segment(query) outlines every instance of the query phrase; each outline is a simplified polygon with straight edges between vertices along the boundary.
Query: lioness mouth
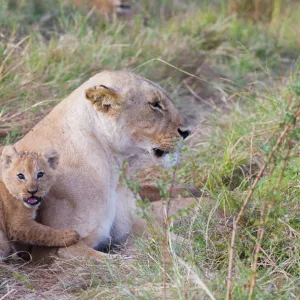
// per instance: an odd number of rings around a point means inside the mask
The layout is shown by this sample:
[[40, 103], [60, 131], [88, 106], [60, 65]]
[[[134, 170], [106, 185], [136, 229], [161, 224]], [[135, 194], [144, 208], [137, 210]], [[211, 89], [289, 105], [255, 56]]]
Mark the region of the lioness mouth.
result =
[[117, 7], [117, 12], [120, 13], [124, 13], [129, 12], [131, 11], [131, 7], [130, 5], [126, 5], [122, 4], [118, 6]]
[[33, 206], [37, 205], [41, 202], [41, 198], [40, 197], [36, 197], [32, 196], [34, 197], [27, 198], [23, 200], [25, 203], [31, 206]]
[[158, 148], [153, 148], [153, 152], [156, 157], [160, 158], [169, 153], [169, 151], [165, 151]]

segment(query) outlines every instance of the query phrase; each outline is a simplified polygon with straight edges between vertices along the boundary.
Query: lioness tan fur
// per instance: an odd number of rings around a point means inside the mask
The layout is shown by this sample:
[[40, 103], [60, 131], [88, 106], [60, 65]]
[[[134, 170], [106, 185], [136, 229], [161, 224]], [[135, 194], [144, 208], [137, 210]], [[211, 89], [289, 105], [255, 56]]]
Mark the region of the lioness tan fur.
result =
[[131, 1], [129, 0], [70, 0], [70, 3], [74, 3], [75, 4], [79, 7], [86, 5], [87, 5], [89, 9], [95, 9], [97, 13], [102, 15], [103, 16], [107, 16], [113, 13], [117, 13], [117, 15], [122, 16], [126, 16], [131, 14]]
[[57, 149], [60, 154], [60, 163], [58, 167], [58, 179], [49, 193], [49, 198], [53, 200], [42, 203], [40, 210], [41, 223], [58, 229], [69, 228], [77, 231], [82, 238], [81, 242], [65, 249], [60, 248], [57, 255], [84, 253], [100, 258], [104, 255], [92, 249], [99, 249], [111, 243], [122, 243], [127, 239], [130, 233], [145, 230], [143, 222], [135, 213], [135, 199], [132, 193], [123, 186], [118, 183], [122, 167], [125, 161], [131, 159], [138, 159], [139, 155], [148, 153], [156, 163], [162, 163], [166, 166], [173, 166], [178, 160], [178, 155], [183, 139], [190, 135], [190, 130], [165, 91], [155, 83], [129, 72], [121, 71], [104, 71], [94, 76], [78, 88], [58, 105], [22, 139], [15, 146], [17, 151], [29, 151], [42, 152], [51, 147]]
[[0, 183], [0, 257], [5, 257], [9, 255], [13, 247], [13, 242], [20, 242], [30, 244], [46, 246], [68, 246], [78, 241], [79, 237], [75, 231], [69, 230], [59, 230], [48, 227], [38, 223], [34, 220], [36, 216], [37, 210], [40, 202], [46, 195], [55, 181], [56, 173], [56, 169], [58, 162], [58, 153], [54, 150], [50, 149], [42, 154], [31, 152], [25, 152], [17, 153], [13, 147], [8, 146], [3, 150], [2, 159], [2, 180]]

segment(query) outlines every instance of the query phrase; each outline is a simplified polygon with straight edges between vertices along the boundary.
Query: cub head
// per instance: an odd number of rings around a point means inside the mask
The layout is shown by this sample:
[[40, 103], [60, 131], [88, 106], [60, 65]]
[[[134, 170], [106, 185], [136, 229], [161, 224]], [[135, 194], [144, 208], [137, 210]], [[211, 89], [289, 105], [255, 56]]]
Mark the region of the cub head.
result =
[[7, 189], [12, 196], [23, 202], [26, 207], [37, 207], [40, 203], [43, 197], [48, 193], [56, 178], [56, 170], [59, 160], [59, 156], [55, 149], [48, 149], [45, 153], [27, 152], [17, 152], [15, 148], [11, 146], [6, 146], [3, 150], [1, 158], [2, 162], [2, 177]]
[[157, 161], [162, 161], [165, 166], [169, 166], [177, 162], [179, 151], [182, 145], [183, 140], [189, 136], [191, 129], [172, 102], [168, 94], [158, 85], [148, 80], [129, 72], [121, 71], [105, 71], [91, 78], [90, 82], [97, 83], [85, 90], [85, 97], [99, 114], [104, 117], [104, 122], [100, 123], [101, 133], [111, 138], [110, 144], [117, 145], [116, 149], [129, 155], [147, 151]]

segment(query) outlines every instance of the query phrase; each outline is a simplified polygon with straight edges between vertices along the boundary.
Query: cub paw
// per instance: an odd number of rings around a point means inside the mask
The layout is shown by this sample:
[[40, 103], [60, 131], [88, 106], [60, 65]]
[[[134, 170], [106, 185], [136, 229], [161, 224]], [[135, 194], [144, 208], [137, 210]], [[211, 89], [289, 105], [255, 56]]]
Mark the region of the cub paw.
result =
[[80, 237], [78, 233], [76, 231], [70, 230], [65, 230], [64, 232], [64, 236], [63, 241], [64, 245], [62, 246], [69, 246], [79, 241]]

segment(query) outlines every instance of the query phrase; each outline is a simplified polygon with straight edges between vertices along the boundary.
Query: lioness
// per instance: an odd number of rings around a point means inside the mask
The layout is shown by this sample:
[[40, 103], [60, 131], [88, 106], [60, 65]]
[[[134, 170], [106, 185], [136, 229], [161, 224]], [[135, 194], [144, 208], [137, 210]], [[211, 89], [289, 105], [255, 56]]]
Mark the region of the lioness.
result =
[[32, 152], [23, 152], [19, 153], [11, 146], [5, 147], [1, 158], [2, 162], [2, 175], [3, 181], [0, 181], [0, 213], [1, 217], [0, 224], [0, 257], [5, 257], [9, 255], [13, 245], [10, 241], [51, 247], [68, 246], [78, 241], [79, 237], [75, 231], [69, 230], [59, 230], [48, 227], [38, 223], [33, 219], [35, 219], [38, 207], [41, 201], [46, 195], [55, 181], [56, 173], [56, 168], [58, 164], [58, 153], [51, 148], [44, 153], [40, 154]]
[[130, 191], [118, 183], [122, 166], [125, 161], [146, 152], [156, 161], [168, 166], [172, 165], [177, 161], [178, 153], [184, 139], [189, 136], [191, 131], [165, 91], [155, 83], [129, 72], [121, 71], [104, 71], [94, 76], [78, 88], [60, 103], [22, 139], [15, 146], [18, 152], [27, 150], [42, 152], [51, 147], [57, 149], [60, 154], [61, 162], [58, 168], [58, 179], [48, 195], [53, 201], [42, 203], [40, 211], [41, 223], [58, 229], [63, 228], [69, 228], [77, 231], [82, 238], [82, 242], [66, 248], [58, 248], [58, 255], [85, 253], [101, 258], [102, 253], [94, 250], [107, 246], [111, 242], [118, 243], [126, 240], [130, 232], [145, 231], [144, 222], [135, 215], [135, 199]]
[[71, 0], [70, 2], [76, 3], [75, 4], [79, 7], [84, 6], [82, 5], [87, 5], [89, 9], [94, 9], [99, 13], [104, 16], [107, 16], [115, 12], [118, 14], [116, 15], [123, 16], [130, 15], [131, 11], [131, 1], [129, 0]]

